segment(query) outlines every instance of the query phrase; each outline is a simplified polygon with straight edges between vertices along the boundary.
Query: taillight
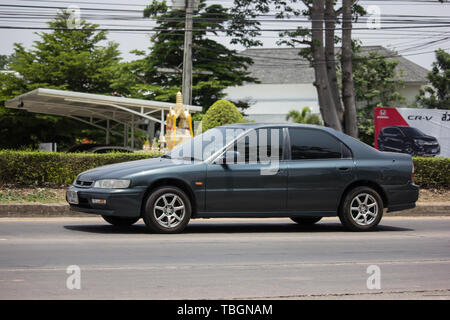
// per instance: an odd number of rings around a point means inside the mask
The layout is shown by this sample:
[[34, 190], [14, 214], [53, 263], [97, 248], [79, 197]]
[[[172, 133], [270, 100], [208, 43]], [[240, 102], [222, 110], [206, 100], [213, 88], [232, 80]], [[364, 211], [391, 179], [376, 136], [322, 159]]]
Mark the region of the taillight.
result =
[[414, 163], [412, 163], [412, 171], [411, 178], [411, 182], [414, 182], [414, 174], [415, 168], [414, 167]]

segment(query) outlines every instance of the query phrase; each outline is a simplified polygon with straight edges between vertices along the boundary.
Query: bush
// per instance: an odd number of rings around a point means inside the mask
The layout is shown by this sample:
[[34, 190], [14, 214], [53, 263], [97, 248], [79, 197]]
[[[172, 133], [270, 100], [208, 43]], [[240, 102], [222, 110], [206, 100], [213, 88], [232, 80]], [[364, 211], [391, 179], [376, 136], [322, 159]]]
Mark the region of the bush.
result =
[[[0, 184], [5, 184], [23, 186], [59, 186], [71, 184], [77, 175], [85, 170], [104, 165], [128, 161], [137, 160], [159, 156], [159, 153], [120, 153], [98, 154], [76, 153], [53, 153], [30, 151], [14, 151], [4, 150], [0, 152]], [[450, 159], [438, 157], [431, 158], [413, 157], [415, 168], [415, 182], [423, 188], [449, 188], [450, 184]]]
[[432, 158], [416, 157], [413, 158], [415, 169], [415, 183], [424, 188], [449, 188], [450, 184], [450, 158], [434, 157]]
[[72, 183], [78, 174], [86, 170], [100, 166], [127, 161], [138, 160], [158, 156], [161, 154], [153, 153], [113, 153], [99, 154], [77, 153], [57, 153], [30, 151], [20, 151], [0, 150], [0, 184], [26, 185], [43, 186], [55, 186], [68, 185]]
[[211, 106], [203, 117], [202, 127], [204, 131], [219, 126], [227, 124], [245, 122], [245, 119], [234, 104], [226, 100], [218, 100]]

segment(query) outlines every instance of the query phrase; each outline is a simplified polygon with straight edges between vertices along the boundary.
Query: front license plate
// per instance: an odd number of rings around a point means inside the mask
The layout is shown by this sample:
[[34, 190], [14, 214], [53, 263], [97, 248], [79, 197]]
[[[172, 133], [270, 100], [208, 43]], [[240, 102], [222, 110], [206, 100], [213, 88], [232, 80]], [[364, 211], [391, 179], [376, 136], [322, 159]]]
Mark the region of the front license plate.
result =
[[77, 204], [79, 203], [77, 191], [72, 190], [68, 190], [66, 194], [67, 198], [67, 201], [71, 204]]

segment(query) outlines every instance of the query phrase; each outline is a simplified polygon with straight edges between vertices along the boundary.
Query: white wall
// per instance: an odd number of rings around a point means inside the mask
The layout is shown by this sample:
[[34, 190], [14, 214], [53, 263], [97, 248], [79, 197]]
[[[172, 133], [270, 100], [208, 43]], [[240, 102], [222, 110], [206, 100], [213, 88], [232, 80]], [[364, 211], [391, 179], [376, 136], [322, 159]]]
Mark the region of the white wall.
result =
[[226, 99], [235, 100], [250, 99], [254, 104], [244, 112], [248, 115], [247, 119], [259, 122], [285, 122], [286, 115], [289, 111], [294, 109], [299, 111], [306, 106], [310, 107], [313, 113], [320, 113], [317, 99], [316, 88], [311, 84], [246, 84], [246, 85], [235, 87], [229, 87], [224, 91], [227, 95]]
[[[235, 100], [249, 99], [253, 103], [251, 107], [245, 111], [249, 120], [253, 120], [257, 122], [285, 122], [286, 115], [289, 111], [294, 109], [299, 111], [306, 106], [310, 107], [313, 113], [320, 114], [316, 89], [312, 84], [244, 84], [246, 85], [226, 88], [225, 92], [227, 95], [226, 99]], [[396, 107], [407, 106], [413, 102], [421, 87], [420, 85], [407, 85], [399, 91], [406, 99], [407, 103]]]
[[414, 102], [415, 102], [416, 95], [418, 95], [420, 90], [423, 87], [420, 85], [409, 85], [399, 90], [399, 92], [400, 94], [405, 97], [406, 102], [401, 105], [404, 106], [408, 106]]

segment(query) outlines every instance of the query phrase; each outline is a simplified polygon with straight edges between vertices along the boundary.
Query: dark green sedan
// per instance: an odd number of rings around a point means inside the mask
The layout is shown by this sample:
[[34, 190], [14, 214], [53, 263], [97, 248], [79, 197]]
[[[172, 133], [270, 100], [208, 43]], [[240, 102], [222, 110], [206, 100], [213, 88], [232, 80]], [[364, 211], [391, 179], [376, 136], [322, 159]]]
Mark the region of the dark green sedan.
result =
[[343, 225], [349, 230], [358, 231], [372, 230], [378, 225], [384, 212], [413, 208], [418, 198], [418, 187], [413, 183], [414, 169], [411, 155], [379, 151], [353, 138], [329, 128], [320, 126], [289, 124], [263, 124], [249, 123], [228, 125], [214, 128], [176, 147], [162, 157], [115, 164], [92, 169], [81, 173], [67, 191], [66, 198], [72, 210], [101, 215], [109, 223], [119, 226], [129, 226], [142, 218], [150, 231], [162, 233], [174, 233], [183, 231], [191, 218], [238, 217], [287, 217], [302, 225], [314, 224], [324, 217], [338, 216]]

